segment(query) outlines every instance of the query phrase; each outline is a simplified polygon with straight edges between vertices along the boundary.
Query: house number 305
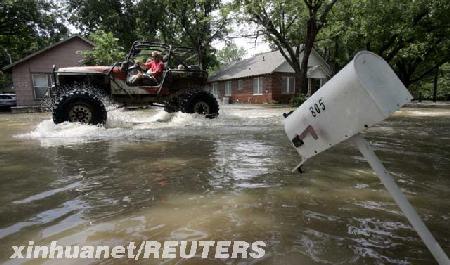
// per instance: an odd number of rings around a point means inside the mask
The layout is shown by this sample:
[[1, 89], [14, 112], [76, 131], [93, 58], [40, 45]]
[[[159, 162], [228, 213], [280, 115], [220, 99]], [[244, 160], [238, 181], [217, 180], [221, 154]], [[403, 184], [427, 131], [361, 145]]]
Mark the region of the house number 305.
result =
[[319, 113], [320, 115], [321, 111], [325, 111], [325, 105], [322, 97], [321, 99], [320, 97], [319, 101], [309, 108], [310, 111], [313, 117], [316, 117]]

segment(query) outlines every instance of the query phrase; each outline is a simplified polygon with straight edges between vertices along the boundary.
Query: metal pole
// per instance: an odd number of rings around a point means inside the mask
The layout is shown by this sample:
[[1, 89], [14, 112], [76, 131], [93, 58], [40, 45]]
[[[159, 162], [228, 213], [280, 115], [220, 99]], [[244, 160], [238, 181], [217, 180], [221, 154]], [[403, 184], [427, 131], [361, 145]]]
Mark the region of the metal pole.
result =
[[378, 158], [369, 144], [359, 133], [352, 138], [353, 143], [357, 146], [359, 150], [366, 159], [379, 178], [409, 221], [421, 238], [436, 260], [441, 265], [449, 265], [450, 263], [449, 259], [441, 247], [435, 239], [413, 207], [409, 202], [396, 183], [391, 175], [387, 171]]

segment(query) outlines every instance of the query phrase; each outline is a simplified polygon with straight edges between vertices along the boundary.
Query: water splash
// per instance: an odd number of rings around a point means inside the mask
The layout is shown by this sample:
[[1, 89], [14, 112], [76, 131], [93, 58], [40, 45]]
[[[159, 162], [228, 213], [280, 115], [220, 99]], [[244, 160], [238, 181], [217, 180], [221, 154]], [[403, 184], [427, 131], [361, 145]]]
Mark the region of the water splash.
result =
[[162, 110], [150, 111], [126, 111], [122, 109], [116, 109], [108, 112], [108, 120], [105, 126], [99, 126], [67, 122], [55, 125], [51, 119], [44, 120], [38, 124], [36, 128], [30, 132], [14, 136], [20, 139], [36, 139], [41, 141], [41, 145], [45, 146], [68, 145], [79, 144], [99, 140], [115, 139], [119, 138], [126, 139], [130, 139], [134, 138], [139, 139], [151, 137], [155, 135], [155, 129], [161, 128], [174, 127], [190, 124], [201, 124], [203, 121], [198, 117], [180, 113], [169, 114]]
[[55, 125], [51, 119], [47, 119], [40, 122], [32, 132], [15, 135], [18, 139], [39, 140], [42, 146], [51, 146], [81, 144], [94, 141], [113, 139], [161, 139], [173, 137], [180, 134], [187, 135], [216, 135], [233, 126], [266, 126], [275, 122], [281, 125], [281, 113], [286, 110], [280, 109], [275, 109], [269, 112], [261, 112], [259, 107], [242, 107], [238, 108], [222, 107], [218, 118], [214, 119], [206, 119], [203, 115], [177, 112], [178, 113], [167, 113], [161, 108], [153, 108], [142, 110], [129, 111], [109, 104], [108, 109], [108, 118], [107, 123], [103, 126], [88, 125], [79, 123], [71, 123], [67, 122]]

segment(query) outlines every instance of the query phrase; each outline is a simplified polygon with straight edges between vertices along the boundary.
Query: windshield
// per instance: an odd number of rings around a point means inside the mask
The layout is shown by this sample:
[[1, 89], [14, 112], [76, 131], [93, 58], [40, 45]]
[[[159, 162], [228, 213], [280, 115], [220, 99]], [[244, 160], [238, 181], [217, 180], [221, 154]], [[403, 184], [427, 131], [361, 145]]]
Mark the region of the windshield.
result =
[[166, 47], [141, 45], [136, 47], [135, 48], [131, 53], [129, 58], [135, 62], [136, 63], [138, 62], [145, 63], [147, 60], [152, 58], [152, 52], [156, 51], [160, 53], [161, 54], [163, 58], [167, 58], [169, 53], [169, 49]]

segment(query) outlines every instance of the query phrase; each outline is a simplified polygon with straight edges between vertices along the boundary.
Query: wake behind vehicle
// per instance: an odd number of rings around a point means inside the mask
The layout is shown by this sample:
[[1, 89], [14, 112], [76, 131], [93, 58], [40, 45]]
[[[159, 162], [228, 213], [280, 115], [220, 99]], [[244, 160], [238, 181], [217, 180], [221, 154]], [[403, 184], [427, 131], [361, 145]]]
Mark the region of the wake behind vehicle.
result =
[[[104, 124], [107, 119], [107, 112], [103, 102], [105, 99], [124, 106], [146, 106], [156, 104], [163, 105], [167, 112], [199, 113], [204, 115], [208, 118], [215, 118], [218, 114], [219, 108], [216, 98], [204, 89], [206, 85], [208, 74], [199, 65], [198, 58], [192, 49], [183, 47], [173, 47], [167, 44], [139, 41], [135, 41], [132, 46], [130, 51], [123, 62], [116, 63], [112, 66], [90, 66], [59, 68], [54, 68], [53, 73], [54, 84], [49, 92], [51, 98], [53, 102], [53, 119], [54, 123], [71, 122], [78, 122], [90, 124]], [[164, 65], [164, 70], [160, 79], [153, 83], [140, 82], [136, 83], [129, 82], [139, 67], [139, 63], [145, 62], [155, 50], [160, 54]]]

